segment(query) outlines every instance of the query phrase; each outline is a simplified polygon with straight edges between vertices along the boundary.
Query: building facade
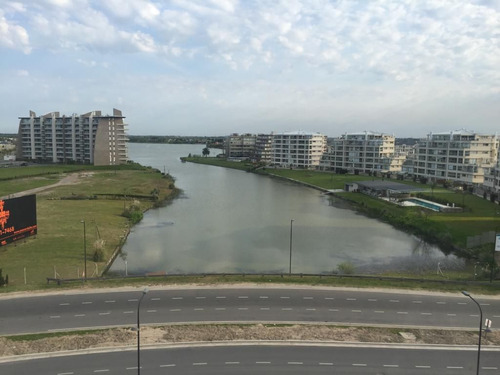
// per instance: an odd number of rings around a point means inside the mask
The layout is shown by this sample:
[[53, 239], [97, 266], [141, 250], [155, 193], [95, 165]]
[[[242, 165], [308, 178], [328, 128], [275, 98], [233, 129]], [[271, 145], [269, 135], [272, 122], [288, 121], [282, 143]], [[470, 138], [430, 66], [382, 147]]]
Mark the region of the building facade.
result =
[[413, 174], [418, 177], [430, 178], [436, 180], [444, 180], [455, 181], [466, 184], [471, 185], [483, 184], [485, 180], [485, 173], [495, 167], [497, 161], [499, 141], [497, 135], [483, 135], [465, 130], [458, 130], [450, 132], [429, 134], [426, 139], [419, 141], [415, 151], [415, 156], [413, 170]]
[[267, 164], [271, 163], [273, 154], [272, 150], [273, 138], [273, 133], [269, 134], [258, 134], [256, 140], [256, 157], [257, 161]]
[[366, 131], [357, 133], [347, 133], [340, 137], [333, 139], [327, 151], [322, 159], [320, 169], [328, 171], [335, 171], [342, 170], [352, 172], [370, 173], [373, 172], [399, 172], [406, 157], [402, 152], [396, 152], [395, 145], [395, 137], [391, 135]]
[[255, 158], [256, 146], [256, 142], [257, 136], [253, 134], [238, 134], [234, 133], [226, 138], [225, 142], [225, 149], [226, 157], [232, 159], [249, 159], [253, 160]]
[[113, 115], [102, 115], [101, 111], [94, 111], [82, 115], [60, 116], [59, 112], [54, 112], [38, 117], [32, 110], [29, 117], [20, 117], [18, 134], [17, 159], [38, 162], [63, 163], [75, 163], [99, 165], [114, 165], [123, 164], [128, 161], [126, 126], [121, 110], [113, 109]]
[[314, 169], [318, 167], [322, 156], [326, 150], [327, 144], [327, 136], [319, 133], [311, 133], [300, 131], [289, 132], [278, 134], [274, 134], [272, 138], [272, 157], [271, 164], [282, 167], [310, 169]]

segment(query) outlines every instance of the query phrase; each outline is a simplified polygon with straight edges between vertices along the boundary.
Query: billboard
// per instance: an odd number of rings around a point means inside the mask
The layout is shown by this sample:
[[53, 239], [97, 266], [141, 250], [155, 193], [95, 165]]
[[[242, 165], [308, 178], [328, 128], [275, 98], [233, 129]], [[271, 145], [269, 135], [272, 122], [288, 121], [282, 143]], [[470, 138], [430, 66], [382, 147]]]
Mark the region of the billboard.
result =
[[25, 238], [29, 236], [36, 235], [37, 231], [36, 202], [36, 195], [29, 195], [22, 197], [0, 200], [0, 246], [3, 246], [14, 241]]

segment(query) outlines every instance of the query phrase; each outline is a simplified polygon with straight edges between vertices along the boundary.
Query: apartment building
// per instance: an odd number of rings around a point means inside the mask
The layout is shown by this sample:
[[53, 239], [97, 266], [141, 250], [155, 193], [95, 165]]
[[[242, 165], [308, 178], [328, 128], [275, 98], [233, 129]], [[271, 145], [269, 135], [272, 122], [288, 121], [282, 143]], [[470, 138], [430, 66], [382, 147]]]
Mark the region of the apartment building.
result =
[[256, 157], [257, 161], [268, 164], [272, 162], [272, 155], [273, 133], [269, 134], [258, 134], [256, 138]]
[[413, 168], [413, 174], [418, 177], [424, 177], [439, 180], [445, 180], [456, 181], [470, 185], [483, 184], [485, 180], [485, 173], [493, 168], [497, 162], [499, 141], [497, 135], [483, 135], [473, 132], [465, 130], [457, 130], [457, 131], [438, 133], [432, 133], [428, 134], [427, 138], [419, 141], [415, 150], [415, 158]]
[[90, 112], [82, 115], [60, 116], [59, 112], [52, 112], [42, 116], [36, 116], [35, 112], [31, 111], [29, 117], [20, 117], [18, 134], [17, 155], [18, 160], [55, 163], [77, 163], [99, 165], [115, 165], [127, 163], [128, 159], [126, 128], [121, 111], [113, 108], [113, 115], [104, 115], [99, 111]]
[[254, 159], [256, 151], [256, 144], [257, 136], [253, 134], [240, 134], [234, 133], [227, 137], [225, 141], [225, 149], [226, 157], [232, 159]]
[[334, 138], [331, 143], [321, 161], [320, 169], [328, 171], [346, 170], [352, 172], [358, 171], [363, 173], [380, 172], [399, 172], [406, 157], [403, 151], [396, 152], [394, 135], [365, 131], [356, 133], [347, 133], [338, 138]]
[[319, 133], [306, 132], [302, 131], [288, 132], [273, 135], [272, 140], [272, 158], [271, 163], [278, 166], [283, 167], [310, 169], [314, 169], [318, 167], [322, 156], [326, 150], [327, 144], [327, 136]]

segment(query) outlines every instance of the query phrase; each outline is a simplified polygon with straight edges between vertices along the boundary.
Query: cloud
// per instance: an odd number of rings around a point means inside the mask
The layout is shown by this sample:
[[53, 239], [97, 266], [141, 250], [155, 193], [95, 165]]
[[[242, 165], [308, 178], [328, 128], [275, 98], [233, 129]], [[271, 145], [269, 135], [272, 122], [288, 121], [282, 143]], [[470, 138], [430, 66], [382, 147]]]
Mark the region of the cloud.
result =
[[[29, 54], [31, 50], [30, 42], [28, 33], [24, 27], [20, 26], [13, 22], [9, 20], [5, 17], [1, 9], [0, 11], [0, 47], [5, 47], [10, 49], [19, 50], [24, 53]], [[15, 4], [14, 3], [14, 8], [22, 9]]]

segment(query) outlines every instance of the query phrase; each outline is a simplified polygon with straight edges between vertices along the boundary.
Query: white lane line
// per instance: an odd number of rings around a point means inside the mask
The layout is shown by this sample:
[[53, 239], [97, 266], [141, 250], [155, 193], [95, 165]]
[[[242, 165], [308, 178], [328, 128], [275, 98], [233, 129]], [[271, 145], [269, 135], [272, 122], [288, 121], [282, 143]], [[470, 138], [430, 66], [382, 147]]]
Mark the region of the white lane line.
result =
[[330, 297], [326, 297], [323, 299], [328, 300], [333, 300], [336, 298]]
[[54, 319], [62, 317], [59, 315], [53, 315], [49, 317], [51, 318], [49, 319]]
[[456, 316], [456, 314], [452, 313], [448, 313], [447, 316]]
[[264, 308], [260, 308], [260, 310], [270, 310], [270, 308], [266, 307]]
[[458, 302], [459, 305], [465, 305], [468, 303], [464, 302]]
[[155, 313], [158, 311], [156, 310], [146, 310], [147, 313]]
[[397, 314], [408, 314], [408, 312], [399, 312], [398, 310]]
[[194, 308], [194, 311], [202, 311], [205, 309], [203, 308]]
[[69, 303], [61, 303], [58, 305], [63, 306], [68, 306], [71, 304]]
[[290, 361], [286, 363], [288, 363], [288, 365], [303, 365], [303, 362], [298, 362]]
[[353, 363], [352, 366], [357, 367], [366, 367], [367, 365], [368, 364], [360, 363]]
[[415, 365], [415, 368], [426, 369], [428, 369], [432, 367], [428, 365], [427, 365]]
[[133, 367], [127, 367], [126, 370], [137, 370], [137, 366]]
[[225, 365], [238, 365], [241, 363], [239, 362], [225, 362]]
[[215, 308], [216, 311], [222, 311], [226, 310], [226, 308]]
[[307, 308], [306, 311], [316, 311], [316, 309], [314, 308]]
[[420, 300], [415, 300], [413, 301], [412, 302], [412, 303], [416, 304], [420, 304], [423, 302]]
[[58, 373], [57, 375], [71, 375], [75, 373], [73, 372], [66, 372], [62, 373]]
[[355, 301], [358, 299], [354, 298], [346, 298], [347, 301]]
[[246, 296], [238, 296], [238, 299], [247, 299], [250, 297]]
[[372, 302], [376, 302], [379, 300], [371, 298], [369, 299], [368, 300], [368, 301]]
[[383, 367], [392, 368], [398, 368], [399, 366], [400, 365], [392, 364], [384, 364]]
[[165, 364], [158, 366], [161, 368], [170, 367], [174, 367], [177, 365], [175, 364]]
[[321, 362], [320, 361], [319, 366], [333, 366], [333, 363], [329, 362], [328, 363], [326, 362]]
[[448, 366], [445, 368], [450, 369], [462, 369], [465, 367], [461, 366]]
[[226, 296], [217, 296], [216, 299], [226, 299]]
[[270, 297], [266, 296], [261, 296], [258, 298], [263, 299], [267, 299]]
[[312, 300], [315, 298], [313, 297], [306, 297], [306, 296], [302, 298], [305, 300]]
[[134, 311], [125, 311], [122, 313], [127, 314], [132, 314], [136, 312]]
[[[178, 312], [183, 310], [181, 309], [171, 309], [168, 311], [173, 312]], [[157, 311], [155, 310], [154, 310], [155, 312]]]
[[195, 366], [202, 366], [207, 365], [207, 362], [196, 362], [191, 365]]
[[172, 297], [172, 300], [181, 300], [184, 298], [182, 297]]
[[500, 315], [495, 315], [492, 317], [496, 318], [500, 318]]
[[483, 370], [496, 370], [499, 368], [497, 367], [482, 367]]
[[271, 362], [269, 361], [257, 361], [254, 363], [259, 364], [271, 364]]
[[360, 313], [363, 311], [361, 310], [351, 310], [351, 312], [356, 313]]
[[290, 297], [288, 296], [281, 296], [280, 299], [290, 299]]
[[95, 373], [99, 373], [108, 372], [111, 370], [107, 369], [99, 369], [92, 371]]
[[198, 296], [194, 298], [198, 299], [206, 299], [206, 297], [204, 296]]
[[283, 308], [280, 310], [285, 311], [290, 311], [294, 309], [290, 308]]
[[84, 314], [75, 314], [74, 317], [83, 317], [86, 315]]
[[477, 314], [473, 314], [468, 316], [472, 317], [479, 317], [479, 315]]
[[422, 312], [421, 315], [425, 315], [428, 316], [432, 315], [432, 313], [424, 312]]
[[338, 309], [329, 309], [330, 312], [337, 312], [340, 310]]
[[238, 308], [238, 310], [243, 310], [244, 311], [249, 309], [247, 308]]
[[399, 303], [400, 301], [395, 299], [391, 299], [390, 301], [389, 299], [389, 302], [394, 303]]
[[488, 303], [480, 303], [481, 306], [490, 306], [490, 304]]
[[82, 304], [84, 305], [91, 304], [94, 302], [90, 301], [83, 301]]
[[139, 300], [136, 298], [132, 299], [129, 299], [126, 301], [131, 302], [136, 302]]
[[386, 312], [385, 311], [377, 310], [375, 310], [374, 313], [382, 314]]
[[112, 313], [110, 312], [102, 312], [98, 314], [101, 316], [105, 315], [109, 315]]
[[444, 301], [437, 301], [436, 304], [444, 305], [447, 303]]
[[115, 300], [105, 300], [105, 303], [114, 303], [117, 301]]
[[154, 297], [156, 298], [152, 298], [149, 300], [154, 301], [158, 301], [161, 299], [158, 297]]

